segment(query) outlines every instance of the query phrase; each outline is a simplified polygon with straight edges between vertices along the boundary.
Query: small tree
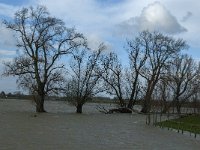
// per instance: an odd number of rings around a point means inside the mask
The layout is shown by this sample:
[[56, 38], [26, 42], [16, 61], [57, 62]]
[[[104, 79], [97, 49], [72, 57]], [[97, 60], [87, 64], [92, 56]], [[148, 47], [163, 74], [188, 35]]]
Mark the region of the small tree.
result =
[[71, 53], [74, 49], [84, 44], [84, 39], [82, 34], [76, 33], [73, 28], [66, 28], [63, 21], [54, 17], [51, 17], [46, 8], [42, 6], [38, 6], [37, 8], [29, 7], [31, 8], [23, 8], [15, 13], [14, 21], [10, 22], [6, 21], [4, 22], [7, 28], [15, 32], [16, 37], [17, 41], [17, 45], [19, 49], [21, 54], [15, 58], [12, 62], [5, 63], [5, 71], [4, 75], [9, 76], [9, 75], [18, 76], [18, 81], [19, 86], [35, 95], [36, 109], [37, 112], [45, 112], [44, 107], [44, 101], [46, 95], [53, 92], [57, 92], [60, 88], [60, 84], [63, 81], [62, 72], [64, 68], [64, 65], [60, 64], [59, 60], [62, 55]]
[[6, 98], [6, 95], [4, 91], [3, 90], [0, 94], [0, 98]]
[[98, 86], [100, 82], [100, 75], [96, 73], [99, 65], [100, 61], [99, 61], [102, 55], [102, 51], [106, 48], [105, 47], [102, 43], [96, 51], [87, 49], [79, 49], [75, 51], [74, 50], [73, 56], [70, 67], [71, 76], [68, 81], [66, 88], [66, 95], [68, 99], [68, 100], [72, 105], [76, 106], [76, 112], [78, 113], [82, 113], [82, 108], [84, 104], [88, 101], [92, 99], [92, 97], [103, 90], [102, 88]]

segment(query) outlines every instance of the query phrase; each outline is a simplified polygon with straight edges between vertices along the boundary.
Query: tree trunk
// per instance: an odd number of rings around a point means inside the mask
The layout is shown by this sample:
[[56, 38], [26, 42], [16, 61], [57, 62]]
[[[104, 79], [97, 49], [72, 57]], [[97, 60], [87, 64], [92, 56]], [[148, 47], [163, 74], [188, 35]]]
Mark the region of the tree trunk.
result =
[[36, 112], [41, 112], [39, 113], [46, 112], [44, 108], [44, 97], [45, 97], [43, 94], [42, 96], [38, 96], [35, 98], [36, 106]]
[[149, 91], [148, 93], [147, 91], [146, 97], [145, 95], [144, 99], [143, 107], [141, 111], [143, 113], [149, 113], [151, 109], [151, 94], [153, 94]]
[[75, 107], [77, 108], [76, 113], [82, 113], [82, 106], [84, 105], [80, 104], [79, 104]]
[[180, 114], [181, 114], [181, 105], [179, 103], [176, 107], [177, 109], [177, 113]]
[[167, 104], [164, 104], [163, 108], [161, 112], [163, 113], [167, 113], [169, 111], [170, 107], [171, 106], [167, 106]]
[[144, 113], [149, 113], [150, 111], [150, 103], [149, 105], [150, 101], [151, 100], [146, 100], [148, 99], [144, 100], [143, 108], [142, 108], [141, 112]]
[[127, 108], [132, 109], [133, 109], [133, 105], [134, 106], [136, 101], [134, 100], [129, 100], [129, 102]]
[[119, 103], [120, 107], [126, 107], [126, 105], [124, 101], [120, 96], [119, 99]]
[[138, 93], [137, 89], [137, 85], [139, 73], [140, 72], [136, 71], [136, 75], [135, 80], [133, 84], [133, 88], [131, 92], [131, 95], [129, 100], [128, 107], [126, 108], [133, 109], [133, 107], [135, 104], [136, 100], [133, 99], [135, 98], [136, 99]]
[[144, 98], [144, 102], [143, 107], [141, 111], [143, 113], [149, 113], [151, 109], [151, 99], [154, 88], [157, 82], [157, 80], [155, 81], [151, 81], [155, 78], [152, 78], [148, 84], [148, 86], [146, 94]]
[[167, 113], [169, 111], [172, 104], [172, 101], [171, 103], [166, 101], [165, 99], [162, 104], [162, 111], [160, 112], [165, 113]]
[[178, 94], [179, 95], [178, 93], [174, 100], [175, 102], [176, 107], [178, 115], [179, 114], [181, 114], [181, 103], [179, 99], [179, 98]]

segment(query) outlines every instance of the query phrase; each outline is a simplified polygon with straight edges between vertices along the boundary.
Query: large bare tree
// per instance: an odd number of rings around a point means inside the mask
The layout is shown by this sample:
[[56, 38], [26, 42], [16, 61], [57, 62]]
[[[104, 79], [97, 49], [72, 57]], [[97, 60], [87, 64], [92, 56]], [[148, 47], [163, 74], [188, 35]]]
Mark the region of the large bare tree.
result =
[[145, 31], [141, 34], [143, 34], [143, 38], [142, 43], [143, 41], [143, 46], [146, 50], [145, 49], [145, 54], [147, 50], [147, 60], [145, 66], [140, 74], [146, 81], [146, 87], [143, 106], [141, 112], [146, 113], [150, 111], [151, 107], [151, 100], [152, 94], [156, 85], [160, 79], [161, 75], [166, 72], [164, 71], [168, 68], [169, 64], [173, 59], [181, 50], [186, 48], [187, 47], [186, 43], [182, 40], [180, 39], [176, 40], [171, 37], [161, 34], [163, 33], [155, 32], [151, 33], [147, 31]]
[[76, 33], [75, 28], [66, 28], [64, 22], [61, 20], [51, 16], [44, 6], [38, 6], [35, 8], [32, 7], [28, 8], [23, 8], [15, 13], [14, 21], [4, 21], [7, 28], [15, 32], [16, 39], [20, 54], [11, 62], [5, 63], [5, 71], [4, 75], [11, 75], [18, 76], [18, 84], [26, 90], [32, 91], [30, 92], [35, 95], [36, 109], [37, 112], [45, 112], [44, 108], [44, 104], [45, 96], [49, 93], [58, 91], [63, 80], [62, 74], [64, 66], [63, 64], [59, 63], [59, 59], [60, 59], [62, 55], [71, 53], [74, 49], [82, 45], [84, 45], [85, 41], [82, 34]]
[[129, 40], [127, 41], [125, 49], [127, 50], [129, 58], [129, 65], [130, 66], [125, 69], [123, 69], [123, 67], [116, 54], [113, 52], [103, 58], [102, 62], [101, 73], [101, 77], [104, 81], [104, 85], [107, 92], [107, 93], [112, 95], [116, 97], [119, 101], [120, 108], [121, 107], [125, 107], [129, 109], [132, 109], [135, 103], [141, 89], [140, 76], [141, 71], [145, 64], [147, 59], [147, 51], [144, 46], [143, 39], [144, 33], [142, 33], [137, 37], [133, 40]]
[[78, 113], [82, 113], [82, 108], [85, 103], [89, 100], [91, 100], [93, 96], [104, 90], [100, 85], [100, 76], [97, 72], [98, 69], [100, 64], [100, 59], [102, 56], [103, 52], [106, 47], [102, 44], [100, 44], [97, 50], [83, 49], [79, 49], [75, 51], [74, 50], [72, 61], [71, 59], [70, 72], [71, 76], [68, 80], [68, 82], [66, 88], [66, 95], [68, 99], [68, 100], [72, 105], [76, 106], [76, 112]]

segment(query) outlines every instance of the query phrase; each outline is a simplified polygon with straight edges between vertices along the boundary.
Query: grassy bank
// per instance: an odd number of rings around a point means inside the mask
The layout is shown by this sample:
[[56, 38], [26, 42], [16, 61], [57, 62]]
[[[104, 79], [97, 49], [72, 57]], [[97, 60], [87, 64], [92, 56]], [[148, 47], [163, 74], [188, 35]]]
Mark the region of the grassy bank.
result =
[[200, 115], [187, 115], [189, 116], [185, 116], [177, 119], [169, 120], [157, 123], [156, 125], [163, 127], [165, 127], [175, 129], [182, 131], [188, 131], [193, 133], [200, 134]]

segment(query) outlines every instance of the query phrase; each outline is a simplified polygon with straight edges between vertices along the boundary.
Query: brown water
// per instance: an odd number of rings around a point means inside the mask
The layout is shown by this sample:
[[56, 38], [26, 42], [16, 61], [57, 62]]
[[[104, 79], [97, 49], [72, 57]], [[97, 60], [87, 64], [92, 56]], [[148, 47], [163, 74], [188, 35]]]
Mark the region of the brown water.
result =
[[[145, 116], [136, 114], [105, 114], [99, 113], [96, 109], [96, 104], [89, 104], [84, 107], [84, 114], [74, 114], [75, 109], [71, 106], [69, 106], [64, 102], [55, 102], [49, 101], [45, 102], [46, 110], [50, 113], [38, 114], [34, 113], [35, 107], [30, 101], [18, 100], [5, 100], [0, 102], [0, 150], [101, 150], [133, 150], [137, 149], [144, 150], [198, 150], [200, 149], [200, 140], [186, 135], [179, 134], [173, 131], [164, 130], [156, 127], [145, 125]], [[113, 107], [109, 106], [105, 105], [105, 107]], [[36, 114], [36, 117], [33, 116]]]

